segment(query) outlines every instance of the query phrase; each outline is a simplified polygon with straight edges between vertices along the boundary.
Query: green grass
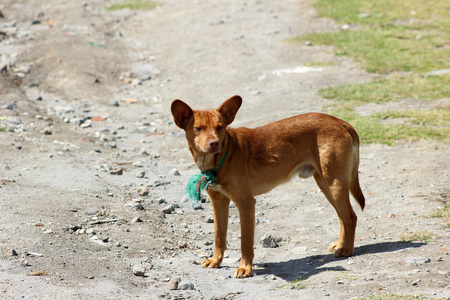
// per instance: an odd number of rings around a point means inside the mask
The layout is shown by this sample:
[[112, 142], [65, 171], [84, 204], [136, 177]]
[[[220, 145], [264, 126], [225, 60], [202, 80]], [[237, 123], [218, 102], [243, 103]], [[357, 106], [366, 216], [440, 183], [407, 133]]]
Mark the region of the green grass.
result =
[[390, 27], [392, 28], [374, 28], [359, 30], [346, 30], [335, 32], [309, 34], [296, 37], [291, 40], [296, 41], [310, 41], [314, 44], [319, 44], [333, 46], [336, 50], [336, 55], [352, 57], [355, 61], [369, 72], [386, 74], [395, 71], [413, 71], [422, 73], [434, 70], [445, 69], [450, 68], [450, 48], [445, 46], [450, 38], [450, 35], [443, 35], [442, 32], [419, 32], [407, 30], [400, 28]]
[[374, 295], [367, 296], [361, 297], [356, 299], [359, 300], [405, 300], [420, 299], [424, 299], [424, 297], [418, 296], [407, 295], [387, 294], [378, 294]]
[[439, 210], [435, 213], [431, 215], [431, 217], [440, 218], [444, 218], [444, 223], [446, 227], [450, 227], [450, 205], [446, 205], [441, 209], [437, 209]]
[[[400, 140], [409, 140], [432, 139], [450, 143], [450, 113], [448, 108], [437, 108], [426, 111], [415, 110], [403, 111], [386, 111], [367, 116], [360, 116], [354, 111], [355, 107], [368, 103], [384, 103], [408, 98], [413, 100], [428, 101], [450, 97], [450, 74], [427, 76], [428, 71], [450, 69], [450, 28], [449, 5], [447, 0], [400, 0], [396, 1], [384, 0], [318, 0], [315, 5], [321, 17], [333, 18], [338, 24], [348, 24], [350, 29], [334, 32], [316, 33], [299, 36], [291, 39], [293, 41], [310, 41], [314, 44], [333, 46], [337, 55], [344, 55], [350, 57], [363, 68], [372, 73], [387, 74], [400, 71], [403, 76], [384, 75], [368, 83], [360, 84], [347, 84], [323, 89], [318, 92], [325, 98], [336, 100], [336, 104], [328, 106], [330, 113], [351, 123], [359, 133], [363, 143], [373, 143], [378, 142], [391, 145]], [[388, 119], [405, 118], [401, 124], [387, 123]]]
[[400, 236], [401, 241], [406, 242], [410, 242], [417, 241], [421, 242], [426, 243], [430, 242], [432, 237], [434, 236], [433, 234], [427, 231], [418, 231], [414, 232], [404, 233]]
[[355, 104], [370, 103], [368, 102], [380, 103], [407, 98], [429, 101], [441, 98], [450, 98], [450, 74], [437, 76], [422, 76], [418, 75], [400, 76], [376, 79], [368, 83], [358, 84], [348, 84], [326, 88], [318, 91], [323, 97], [329, 99], [342, 100], [348, 102], [358, 102]]
[[304, 66], [311, 67], [323, 67], [332, 66], [335, 64], [331, 61], [313, 61], [303, 64]]
[[315, 6], [318, 10], [319, 16], [331, 18], [341, 24], [351, 24], [356, 30], [343, 30], [336, 32], [308, 34], [294, 38], [293, 41], [310, 41], [316, 44], [330, 45], [335, 47], [337, 55], [345, 55], [351, 57], [369, 72], [380, 73], [384, 74], [395, 71], [412, 71], [422, 73], [433, 70], [450, 68], [450, 49], [449, 45], [450, 35], [450, 20], [447, 0], [400, 0], [396, 1], [384, 0], [318, 0]]
[[151, 10], [161, 5], [161, 3], [155, 1], [135, 0], [126, 0], [122, 2], [117, 4], [113, 4], [106, 8], [107, 11], [112, 11], [125, 9], [136, 10]]
[[[406, 98], [418, 100], [429, 101], [436, 99], [450, 97], [450, 75], [432, 76], [411, 75], [377, 79], [365, 84], [349, 84], [325, 88], [318, 92], [325, 98], [340, 101], [328, 107], [330, 113], [351, 123], [358, 132], [363, 143], [373, 143], [377, 142], [390, 145], [394, 144], [399, 140], [405, 140], [414, 141], [422, 139], [432, 139], [450, 143], [450, 110], [446, 109], [397, 111], [386, 111], [367, 116], [361, 116], [354, 111], [355, 107], [368, 103], [376, 103], [380, 104]], [[408, 118], [407, 124], [386, 124], [381, 121], [394, 118]]]
[[385, 0], [370, 1], [366, 0], [341, 0], [337, 2], [334, 0], [319, 0], [315, 5], [319, 12], [320, 16], [331, 18], [342, 24], [356, 24], [364, 26], [394, 26], [400, 24], [413, 28], [429, 28], [447, 30], [450, 28], [450, 20], [448, 17], [448, 2], [444, 0], [395, 0], [397, 1]]

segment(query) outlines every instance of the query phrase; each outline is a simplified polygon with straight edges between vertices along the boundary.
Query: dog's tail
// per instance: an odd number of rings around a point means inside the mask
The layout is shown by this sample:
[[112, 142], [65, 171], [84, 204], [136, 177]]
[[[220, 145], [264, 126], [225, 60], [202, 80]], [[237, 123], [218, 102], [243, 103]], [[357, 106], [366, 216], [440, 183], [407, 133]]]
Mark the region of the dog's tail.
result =
[[352, 126], [348, 124], [349, 125], [345, 126], [347, 131], [348, 131], [352, 138], [353, 146], [353, 167], [351, 175], [350, 190], [352, 196], [356, 199], [360, 206], [363, 211], [365, 204], [365, 198], [363, 194], [360, 186], [358, 173], [359, 165], [359, 150], [360, 142], [359, 137], [356, 131]]

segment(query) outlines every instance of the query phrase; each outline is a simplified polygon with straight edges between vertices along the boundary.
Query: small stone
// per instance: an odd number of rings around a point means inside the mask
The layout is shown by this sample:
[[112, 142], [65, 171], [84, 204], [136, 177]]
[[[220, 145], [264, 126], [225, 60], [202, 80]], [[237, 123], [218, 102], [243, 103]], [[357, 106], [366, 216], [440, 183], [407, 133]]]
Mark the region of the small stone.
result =
[[149, 193], [149, 189], [146, 187], [142, 186], [137, 188], [137, 193], [141, 196], [147, 196]]
[[52, 135], [52, 129], [49, 127], [46, 128], [40, 132], [43, 134], [48, 135]]
[[189, 282], [181, 282], [180, 284], [179, 282], [178, 288], [181, 290], [195, 290], [194, 285], [193, 283]]
[[272, 235], [265, 234], [260, 240], [260, 242], [264, 248], [275, 248], [279, 246], [275, 239]]
[[136, 217], [134, 218], [133, 218], [131, 222], [134, 223], [144, 222], [143, 221], [140, 217]]
[[110, 174], [115, 175], [123, 175], [123, 170], [121, 169], [115, 169], [117, 170], [112, 170], [111, 169]]
[[95, 232], [94, 228], [90, 228], [86, 230], [86, 234], [91, 235], [95, 235], [96, 232]]
[[119, 107], [119, 102], [117, 101], [111, 101], [110, 104], [110, 106], [117, 107]]
[[179, 176], [181, 175], [179, 171], [175, 168], [169, 171], [169, 175], [174, 176]]
[[162, 210], [162, 212], [166, 214], [170, 214], [171, 212], [175, 211], [175, 206], [172, 204], [168, 204], [170, 205], [166, 205]]
[[133, 268], [133, 274], [137, 276], [145, 276], [145, 268], [139, 265], [134, 265]]
[[178, 247], [181, 249], [187, 248], [188, 246], [189, 245], [185, 242], [179, 242]]
[[165, 286], [166, 289], [171, 290], [177, 290], [180, 282], [182, 280], [178, 278], [174, 278], [176, 279], [171, 279]]
[[98, 213], [98, 209], [94, 207], [87, 207], [85, 211], [85, 214], [88, 215], [96, 215]]
[[206, 223], [214, 223], [214, 221], [213, 217], [210, 217], [206, 218]]
[[139, 171], [141, 172], [137, 172], [136, 175], [137, 178], [144, 178], [145, 174], [145, 171]]
[[421, 280], [419, 279], [415, 280], [410, 284], [413, 286], [417, 286], [418, 284]]

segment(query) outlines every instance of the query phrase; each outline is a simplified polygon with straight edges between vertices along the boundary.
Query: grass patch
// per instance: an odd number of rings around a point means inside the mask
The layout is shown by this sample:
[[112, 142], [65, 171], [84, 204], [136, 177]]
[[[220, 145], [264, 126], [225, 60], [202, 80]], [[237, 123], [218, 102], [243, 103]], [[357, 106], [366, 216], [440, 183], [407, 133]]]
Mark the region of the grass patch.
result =
[[2, 127], [0, 127], [0, 132], [6, 131], [6, 128]]
[[[384, 74], [398, 71], [410, 73], [405, 76], [387, 77], [374, 80], [364, 84], [348, 84], [319, 90], [321, 96], [341, 102], [328, 107], [330, 113], [351, 123], [359, 133], [363, 143], [379, 142], [391, 145], [401, 139], [408, 140], [433, 139], [450, 143], [450, 112], [445, 109], [436, 109], [429, 111], [387, 111], [368, 116], [361, 116], [354, 112], [355, 107], [368, 103], [383, 103], [407, 98], [428, 101], [450, 97], [450, 75], [426, 76], [425, 73], [435, 70], [450, 69], [450, 45], [450, 19], [448, 15], [448, 2], [444, 0], [400, 0], [396, 1], [384, 0], [318, 0], [315, 5], [321, 17], [333, 18], [339, 24], [350, 24], [351, 30], [343, 30], [335, 32], [309, 34], [293, 38], [292, 41], [310, 41], [315, 44], [333, 46], [336, 50], [336, 55], [344, 55], [350, 57], [369, 72]], [[407, 117], [405, 124], [385, 124], [383, 120]]]
[[161, 3], [155, 1], [135, 0], [127, 0], [117, 4], [113, 4], [106, 8], [107, 11], [112, 11], [125, 9], [136, 10], [151, 10], [161, 5]]
[[319, 0], [315, 5], [319, 12], [320, 16], [335, 19], [338, 23], [345, 24], [354, 24], [370, 26], [385, 26], [403, 24], [413, 28], [418, 27], [448, 30], [450, 23], [448, 16], [448, 2], [443, 0], [395, 0], [397, 1], [383, 0], [372, 1], [364, 0], [341, 0], [337, 2], [334, 0]]
[[446, 227], [450, 227], [450, 205], [446, 205], [441, 209], [437, 209], [439, 210], [430, 216], [430, 217], [437, 218], [444, 218], [444, 223]]
[[450, 35], [444, 35], [440, 32], [413, 31], [393, 27], [391, 28], [375, 28], [360, 30], [346, 30], [335, 32], [308, 34], [293, 38], [292, 41], [310, 41], [315, 44], [334, 46], [336, 50], [336, 55], [341, 56], [350, 56], [356, 62], [369, 72], [386, 74], [395, 71], [413, 71], [422, 73], [434, 70], [445, 69], [450, 68], [450, 62], [447, 57], [450, 57], [450, 49], [445, 46], [450, 38]]
[[341, 100], [349, 102], [354, 101], [357, 105], [370, 102], [379, 103], [407, 98], [429, 101], [441, 98], [446, 98], [450, 97], [450, 74], [435, 76], [422, 76], [418, 75], [400, 76], [389, 78], [376, 79], [368, 83], [360, 84], [347, 84], [323, 89], [318, 92], [325, 98], [337, 100]]
[[293, 41], [310, 41], [316, 44], [335, 46], [336, 54], [349, 56], [364, 67], [368, 72], [381, 73], [387, 73], [395, 71], [411, 71], [423, 73], [433, 70], [450, 68], [450, 48], [448, 47], [450, 38], [450, 19], [448, 15], [448, 2], [444, 0], [400, 0], [396, 1], [384, 0], [344, 0], [340, 1], [330, 0], [319, 0], [315, 5], [321, 17], [329, 17], [342, 24], [352, 24], [357, 30], [344, 30], [336, 32], [308, 34], [294, 38]]
[[306, 284], [304, 283], [305, 279], [306, 278], [301, 277], [297, 279], [290, 282], [291, 289], [295, 289], [298, 290], [306, 288]]
[[427, 243], [431, 241], [431, 239], [434, 235], [428, 231], [417, 231], [415, 232], [403, 233], [400, 237], [401, 241], [406, 242], [410, 242], [417, 241], [425, 243]]
[[321, 67], [332, 66], [335, 64], [331, 61], [313, 61], [304, 64], [302, 65], [309, 67]]
[[420, 299], [424, 299], [424, 297], [418, 296], [407, 295], [387, 294], [378, 294], [374, 295], [367, 296], [361, 297], [356, 299], [361, 300], [405, 300]]
[[[450, 143], [450, 111], [446, 109], [438, 109], [426, 111], [413, 110], [407, 111], [387, 111], [368, 116], [360, 116], [354, 111], [354, 107], [369, 103], [384, 103], [406, 98], [428, 101], [440, 98], [450, 97], [450, 75], [432, 76], [411, 75], [407, 76], [377, 79], [365, 84], [349, 84], [326, 88], [318, 91], [324, 98], [336, 100], [341, 102], [328, 107], [330, 113], [349, 122], [358, 132], [363, 143], [373, 143], [378, 142], [390, 145], [394, 144], [399, 140], [405, 140], [414, 141], [422, 139], [432, 139]], [[389, 118], [410, 118], [410, 124], [384, 124], [380, 122]]]
[[351, 124], [357, 131], [363, 144], [374, 143], [381, 143], [389, 145], [395, 145], [398, 140], [402, 140], [415, 141], [423, 139], [431, 139], [446, 142], [450, 142], [450, 128], [433, 128], [421, 126], [411, 126], [400, 124], [383, 124], [379, 122], [379, 117], [375, 116], [361, 116], [352, 110], [345, 107], [337, 107], [341, 105], [336, 105], [331, 108], [331, 114], [345, 120]]

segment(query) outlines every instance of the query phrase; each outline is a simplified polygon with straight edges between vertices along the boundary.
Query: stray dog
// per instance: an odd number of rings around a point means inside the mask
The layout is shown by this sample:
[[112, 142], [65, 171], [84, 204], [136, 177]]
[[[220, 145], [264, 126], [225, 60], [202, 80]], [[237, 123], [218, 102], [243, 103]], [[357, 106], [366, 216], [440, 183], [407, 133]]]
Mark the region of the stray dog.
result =
[[340, 234], [337, 242], [331, 244], [328, 249], [337, 257], [353, 255], [354, 241], [357, 218], [350, 203], [349, 193], [351, 193], [363, 210], [365, 203], [365, 199], [360, 187], [358, 175], [359, 159], [359, 138], [354, 128], [346, 122], [332, 116], [320, 113], [308, 113], [277, 121], [254, 129], [244, 128], [227, 128], [233, 121], [242, 101], [241, 96], [233, 96], [227, 100], [217, 109], [194, 110], [181, 100], [174, 100], [171, 106], [171, 111], [176, 125], [185, 131], [189, 147], [196, 164], [203, 174], [212, 173], [214, 178], [204, 187], [211, 198], [215, 228], [215, 248], [212, 258], [204, 260], [201, 264], [203, 268], [216, 268], [221, 265], [225, 251], [230, 199], [234, 202], [239, 211], [241, 227], [241, 258], [239, 267], [234, 274], [237, 279], [252, 276], [252, 270], [255, 221], [255, 196], [269, 191], [275, 187], [286, 182], [296, 175], [305, 178], [313, 176], [317, 184], [337, 213], [340, 221]]

